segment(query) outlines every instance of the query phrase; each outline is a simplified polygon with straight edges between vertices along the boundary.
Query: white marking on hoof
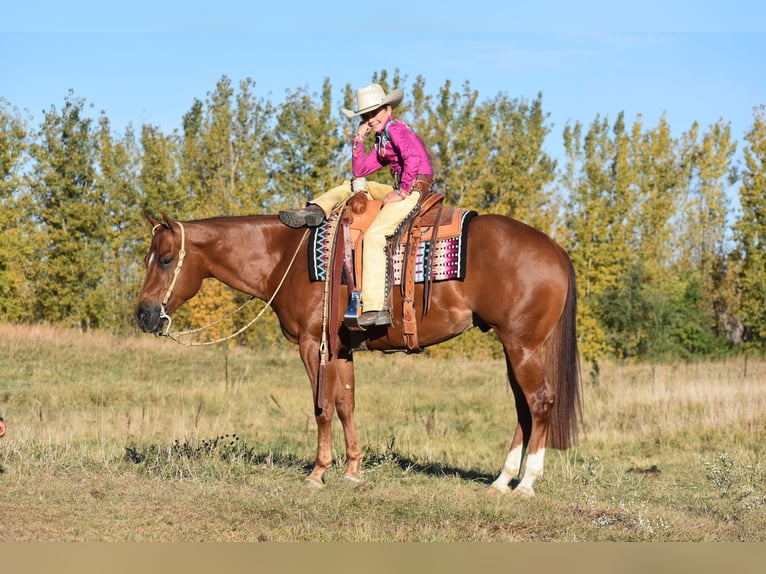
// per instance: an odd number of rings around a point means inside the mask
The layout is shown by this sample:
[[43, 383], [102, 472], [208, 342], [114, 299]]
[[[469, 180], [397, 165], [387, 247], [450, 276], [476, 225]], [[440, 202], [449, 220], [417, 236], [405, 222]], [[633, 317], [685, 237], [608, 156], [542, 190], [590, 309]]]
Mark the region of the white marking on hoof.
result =
[[541, 447], [536, 453], [528, 455], [525, 467], [524, 475], [521, 481], [514, 491], [518, 493], [519, 496], [526, 497], [534, 496], [534, 492], [533, 485], [537, 479], [543, 475], [544, 458], [545, 454], [545, 449]]

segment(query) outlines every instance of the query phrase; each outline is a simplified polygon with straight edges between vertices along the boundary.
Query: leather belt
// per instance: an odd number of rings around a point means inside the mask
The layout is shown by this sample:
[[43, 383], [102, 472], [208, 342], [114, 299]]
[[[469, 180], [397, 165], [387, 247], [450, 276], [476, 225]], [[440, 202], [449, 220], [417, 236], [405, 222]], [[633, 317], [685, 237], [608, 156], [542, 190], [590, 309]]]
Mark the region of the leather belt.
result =
[[422, 203], [425, 197], [429, 195], [431, 188], [433, 184], [433, 177], [426, 175], [418, 174], [415, 179], [412, 186], [412, 190], [420, 192], [420, 202]]

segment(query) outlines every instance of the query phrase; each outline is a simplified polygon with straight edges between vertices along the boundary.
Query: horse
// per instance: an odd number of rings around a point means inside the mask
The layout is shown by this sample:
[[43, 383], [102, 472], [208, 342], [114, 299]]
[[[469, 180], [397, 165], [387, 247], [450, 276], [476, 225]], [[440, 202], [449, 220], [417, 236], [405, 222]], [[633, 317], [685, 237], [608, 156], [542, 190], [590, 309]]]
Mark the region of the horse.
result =
[[[470, 219], [467, 230], [466, 269], [463, 279], [433, 282], [426, 314], [421, 304], [416, 310], [418, 337], [422, 349], [446, 341], [475, 326], [485, 331], [493, 330], [502, 345], [517, 416], [515, 431], [499, 475], [489, 487], [488, 493], [534, 497], [534, 482], [542, 475], [546, 447], [565, 450], [576, 444], [582, 419], [580, 363], [576, 335], [577, 294], [574, 268], [568, 255], [550, 236], [513, 218], [492, 214], [479, 214]], [[339, 320], [328, 327], [338, 338], [324, 366], [321, 349], [328, 318], [322, 303], [325, 292], [324, 282], [309, 281], [306, 229], [292, 229], [281, 223], [275, 215], [222, 216], [180, 222], [163, 213], [161, 220], [146, 215], [153, 232], [145, 262], [145, 278], [136, 302], [135, 320], [142, 331], [161, 335], [173, 312], [197, 293], [204, 279], [211, 278], [272, 305], [284, 337], [296, 345], [311, 384], [317, 430], [317, 446], [314, 467], [303, 483], [320, 488], [325, 485], [323, 476], [332, 463], [331, 443], [333, 415], [337, 414], [344, 432], [346, 464], [343, 480], [363, 484], [360, 468], [362, 453], [354, 420], [355, 388], [352, 333]], [[360, 334], [368, 351], [406, 351], [401, 326], [401, 296], [395, 288], [392, 297], [392, 324], [368, 328]], [[415, 287], [415, 300], [423, 296], [423, 285]], [[340, 297], [348, 297], [347, 287], [341, 286]]]

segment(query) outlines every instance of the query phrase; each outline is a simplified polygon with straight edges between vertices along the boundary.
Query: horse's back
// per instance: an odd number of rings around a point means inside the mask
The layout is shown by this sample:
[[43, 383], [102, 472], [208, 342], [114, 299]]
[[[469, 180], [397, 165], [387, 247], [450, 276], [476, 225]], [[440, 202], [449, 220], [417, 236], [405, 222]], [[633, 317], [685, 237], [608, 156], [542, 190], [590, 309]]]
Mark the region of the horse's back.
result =
[[563, 249], [547, 234], [520, 221], [500, 215], [487, 214], [474, 217], [469, 224], [468, 243], [467, 247], [469, 264], [473, 267], [503, 269], [502, 276], [512, 273], [521, 273], [528, 275], [531, 270], [529, 266], [533, 261], [543, 271], [557, 275], [555, 270], [559, 268], [568, 276], [569, 259]]

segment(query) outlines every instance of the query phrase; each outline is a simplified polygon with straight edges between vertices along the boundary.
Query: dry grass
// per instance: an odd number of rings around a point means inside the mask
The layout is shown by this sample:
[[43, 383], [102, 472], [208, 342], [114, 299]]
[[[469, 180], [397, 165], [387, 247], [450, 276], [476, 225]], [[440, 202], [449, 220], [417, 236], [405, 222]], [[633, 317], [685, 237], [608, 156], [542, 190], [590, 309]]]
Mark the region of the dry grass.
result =
[[[597, 378], [585, 373], [585, 433], [578, 447], [565, 453], [550, 450], [536, 500], [525, 501], [483, 494], [501, 465], [516, 419], [501, 360], [357, 354], [357, 422], [365, 452], [365, 488], [351, 488], [340, 483], [341, 466], [327, 473], [328, 488], [316, 493], [300, 486], [315, 452], [315, 432], [308, 383], [294, 347], [287, 344], [262, 351], [219, 347], [189, 349], [147, 336], [123, 338], [49, 328], [0, 325], [0, 409], [5, 411], [9, 434], [0, 441], [0, 516], [5, 517], [0, 540], [198, 541], [203, 540], [424, 541], [667, 541], [763, 541], [766, 528], [766, 480], [760, 449], [766, 437], [766, 362], [744, 361], [651, 367], [603, 364]], [[339, 423], [333, 432], [336, 457], [342, 464], [343, 444]]]

